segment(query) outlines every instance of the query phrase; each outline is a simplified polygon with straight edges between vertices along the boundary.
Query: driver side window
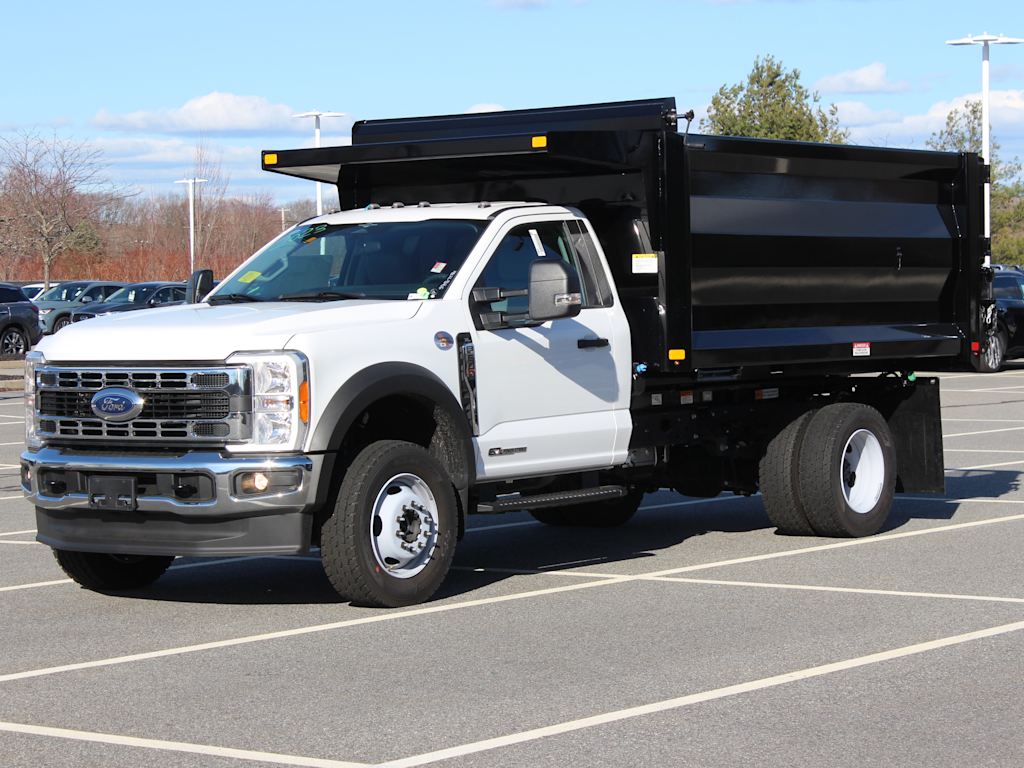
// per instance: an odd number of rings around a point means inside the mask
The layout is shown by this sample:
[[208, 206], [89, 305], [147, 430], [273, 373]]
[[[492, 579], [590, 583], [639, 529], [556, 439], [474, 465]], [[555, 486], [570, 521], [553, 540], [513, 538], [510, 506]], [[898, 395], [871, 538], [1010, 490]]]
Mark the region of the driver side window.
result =
[[[580, 275], [580, 262], [574, 249], [564, 221], [552, 221], [526, 224], [513, 228], [501, 241], [492, 255], [476, 284], [475, 288], [497, 288], [506, 291], [526, 291], [529, 284], [530, 265], [537, 259], [547, 258], [560, 260]], [[521, 319], [510, 319], [511, 325], [527, 322], [525, 315], [528, 311], [528, 296], [523, 294], [477, 305], [480, 312], [520, 315]], [[586, 280], [582, 280], [583, 307], [591, 306], [586, 295]]]

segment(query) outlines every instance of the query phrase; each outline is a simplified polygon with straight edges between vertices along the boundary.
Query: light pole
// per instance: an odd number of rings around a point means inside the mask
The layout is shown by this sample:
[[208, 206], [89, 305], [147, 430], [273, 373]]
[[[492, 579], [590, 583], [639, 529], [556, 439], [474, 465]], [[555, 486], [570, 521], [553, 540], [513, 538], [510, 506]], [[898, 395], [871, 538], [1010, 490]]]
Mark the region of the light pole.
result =
[[278, 209], [281, 215], [281, 231], [283, 232], [286, 228], [286, 218], [285, 220], [286, 213], [290, 212], [289, 209], [283, 207]]
[[[958, 39], [945, 41], [949, 45], [982, 45], [982, 158], [986, 166], [990, 165], [990, 157], [991, 145], [989, 112], [990, 108], [990, 69], [989, 65], [990, 45], [1003, 44], [1017, 44], [1024, 43], [1024, 39], [1012, 38], [1001, 35], [992, 35], [985, 33], [981, 35], [971, 35]], [[984, 237], [988, 240], [991, 236], [991, 190], [990, 183], [986, 182], [984, 186]], [[984, 267], [990, 267], [991, 256], [989, 247], [984, 256]]]
[[189, 220], [189, 234], [190, 276], [195, 270], [195, 185], [199, 183], [203, 183], [208, 180], [194, 177], [178, 180], [173, 183], [188, 184]]
[[[321, 117], [343, 117], [346, 113], [314, 110], [292, 115], [296, 118], [306, 118], [310, 117], [314, 118], [314, 147], [318, 149], [321, 145], [320, 132], [320, 121]], [[322, 190], [321, 182], [316, 181], [316, 204], [317, 216], [322, 215], [323, 211]]]

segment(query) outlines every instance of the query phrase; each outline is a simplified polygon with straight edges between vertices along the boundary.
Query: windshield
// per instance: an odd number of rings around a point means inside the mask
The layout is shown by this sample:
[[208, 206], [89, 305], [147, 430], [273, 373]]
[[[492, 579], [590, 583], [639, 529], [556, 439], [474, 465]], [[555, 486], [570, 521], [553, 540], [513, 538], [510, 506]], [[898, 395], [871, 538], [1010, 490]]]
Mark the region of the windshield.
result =
[[115, 303], [138, 303], [146, 300], [159, 286], [126, 286], [113, 293], [104, 300], [104, 303], [114, 304]]
[[324, 224], [301, 225], [273, 242], [227, 281], [207, 300], [211, 303], [230, 301], [328, 301], [349, 298], [420, 300], [440, 297], [447, 288], [488, 222], [460, 220], [428, 220], [430, 221], [332, 225]]
[[74, 300], [84, 291], [88, 284], [86, 283], [66, 283], [52, 287], [45, 293], [38, 297], [37, 300], [42, 301], [49, 301], [68, 302]]

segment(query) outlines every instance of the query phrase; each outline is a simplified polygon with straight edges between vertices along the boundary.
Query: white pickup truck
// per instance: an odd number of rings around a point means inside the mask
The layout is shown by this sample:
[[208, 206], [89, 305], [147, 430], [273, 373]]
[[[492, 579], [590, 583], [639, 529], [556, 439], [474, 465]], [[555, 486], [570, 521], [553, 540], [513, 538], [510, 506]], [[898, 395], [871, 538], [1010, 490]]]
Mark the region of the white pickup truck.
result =
[[[372, 181], [392, 195], [395, 163], [414, 163], [404, 205], [389, 197], [303, 222], [262, 248], [202, 299], [204, 274], [192, 278], [201, 302], [90, 320], [48, 338], [26, 357], [26, 451], [22, 457], [22, 486], [37, 509], [38, 535], [72, 578], [91, 589], [138, 589], [160, 577], [175, 557], [301, 553], [318, 547], [329, 579], [341, 596], [369, 605], [396, 606], [428, 600], [445, 578], [468, 514], [526, 510], [551, 525], [620, 525], [632, 517], [645, 491], [668, 486], [693, 495], [763, 492], [767, 514], [784, 533], [831, 535], [871, 535], [885, 523], [896, 490], [941, 491], [942, 465], [937, 382], [908, 375], [908, 361], [927, 359], [931, 366], [968, 366], [981, 309], [979, 269], [966, 276], [947, 260], [950, 243], [980, 247], [974, 208], [958, 231], [943, 223], [943, 204], [905, 190], [876, 167], [872, 190], [897, 189], [899, 211], [858, 225], [821, 223], [822, 208], [801, 197], [799, 161], [763, 173], [761, 197], [738, 193], [736, 157], [814, 156], [834, 175], [857, 166], [837, 187], [841, 195], [865, 175], [862, 165], [832, 148], [771, 142], [693, 145], [676, 133], [662, 103], [638, 128], [634, 102], [623, 107], [625, 128], [608, 129], [608, 104], [590, 136], [541, 109], [522, 135], [493, 127], [485, 137], [451, 136], [264, 154], [267, 169], [336, 180], [340, 189], [374, 196], [372, 186], [354, 187], [346, 169], [388, 168]], [[880, 226], [917, 271], [906, 286], [850, 285], [859, 268], [874, 280], [880, 274], [861, 251], [836, 249], [833, 277], [799, 262], [728, 263], [740, 251], [705, 237], [720, 232], [769, 245], [803, 226], [811, 238], [878, 240]], [[610, 199], [602, 185], [620, 185], [627, 171], [590, 173], [595, 154], [637, 170], [643, 190], [649, 166], [593, 145], [602, 131], [618, 138], [655, 134], [688, 162], [683, 234], [648, 201]], [[514, 179], [525, 192], [545, 168], [568, 182], [555, 203], [467, 201], [466, 180]], [[917, 153], [914, 162], [963, 176], [965, 156]], [[863, 149], [903, 170], [909, 152]], [[709, 208], [701, 180], [727, 187]], [[734, 168], [731, 181], [707, 162], [716, 156]], [[790, 207], [759, 207], [767, 190]], [[923, 304], [959, 295], [935, 313]], [[754, 233], [744, 221], [769, 214]], [[830, 303], [843, 304], [842, 316], [828, 316]], [[852, 193], [849, 214], [864, 202]], [[664, 179], [680, 176], [663, 164]]]

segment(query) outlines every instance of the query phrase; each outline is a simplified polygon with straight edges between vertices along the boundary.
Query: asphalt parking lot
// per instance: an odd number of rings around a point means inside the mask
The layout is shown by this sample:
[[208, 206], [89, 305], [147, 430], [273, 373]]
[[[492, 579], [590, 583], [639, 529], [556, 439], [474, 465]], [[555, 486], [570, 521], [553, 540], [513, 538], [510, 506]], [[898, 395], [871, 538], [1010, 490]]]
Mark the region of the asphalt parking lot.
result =
[[550, 530], [522, 514], [474, 519], [457, 556], [457, 568], [435, 601], [411, 609], [369, 610], [337, 602], [315, 557], [180, 561], [147, 591], [116, 597], [83, 591], [65, 579], [45, 546], [34, 543], [34, 512], [20, 495], [17, 462], [23, 439], [21, 393], [0, 393], [0, 766], [184, 766], [204, 768], [270, 764], [301, 766], [641, 766], [1019, 766], [1024, 764], [1024, 522], [1024, 364], [999, 374], [942, 377], [947, 497], [898, 497], [888, 529], [869, 539], [843, 540], [778, 536], [769, 525], [758, 497], [691, 500], [666, 492], [649, 495], [639, 516], [619, 530]]

